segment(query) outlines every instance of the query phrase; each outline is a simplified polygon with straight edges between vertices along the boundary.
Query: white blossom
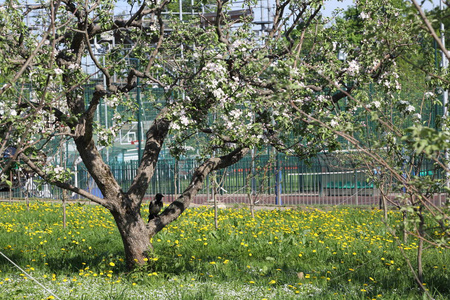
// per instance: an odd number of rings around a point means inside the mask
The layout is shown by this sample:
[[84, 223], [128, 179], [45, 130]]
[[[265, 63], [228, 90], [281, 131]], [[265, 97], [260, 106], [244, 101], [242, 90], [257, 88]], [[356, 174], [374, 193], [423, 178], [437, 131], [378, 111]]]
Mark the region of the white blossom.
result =
[[317, 98], [317, 101], [321, 103], [324, 102], [328, 101], [328, 97], [323, 95], [319, 95]]
[[406, 106], [405, 111], [409, 113], [410, 113], [415, 111], [415, 107], [411, 105], [407, 105], [409, 106]]
[[179, 130], [181, 127], [176, 123], [172, 123], [170, 127], [172, 131], [173, 130]]
[[347, 71], [349, 74], [349, 75], [353, 76], [357, 74], [359, 74], [360, 68], [360, 64], [355, 60], [353, 60], [349, 62], [349, 67], [348, 65]]
[[223, 99], [225, 97], [225, 93], [224, 92], [221, 88], [218, 88], [216, 89], [212, 92], [213, 94], [216, 99]]
[[76, 64], [73, 63], [69, 65], [68, 68], [68, 69], [72, 70], [77, 69], [80, 67], [78, 66], [80, 65]]
[[242, 115], [242, 111], [241, 111], [237, 109], [233, 110], [230, 112], [230, 114], [231, 116], [237, 119], [238, 118]]
[[413, 114], [412, 116], [416, 121], [420, 121], [422, 118], [421, 114], [417, 113]]
[[183, 114], [180, 118], [180, 123], [185, 126], [189, 125], [190, 122], [188, 118], [184, 115]]
[[370, 17], [370, 15], [364, 12], [361, 12], [360, 14], [360, 18], [364, 20], [365, 19], [371, 18]]
[[434, 97], [435, 96], [433, 92], [427, 91], [429, 92], [425, 92], [424, 97], [428, 99]]
[[54, 171], [57, 175], [63, 172], [64, 170], [64, 168], [58, 165], [54, 168], [53, 172]]
[[59, 68], [55, 68], [54, 71], [55, 74], [58, 75], [59, 75], [63, 74], [63, 70]]
[[222, 65], [216, 63], [210, 62], [205, 66], [206, 71], [207, 70], [215, 73], [223, 74], [227, 71], [226, 70]]
[[114, 96], [110, 97], [104, 97], [105, 104], [109, 107], [114, 108], [118, 106], [120, 100], [117, 96]]

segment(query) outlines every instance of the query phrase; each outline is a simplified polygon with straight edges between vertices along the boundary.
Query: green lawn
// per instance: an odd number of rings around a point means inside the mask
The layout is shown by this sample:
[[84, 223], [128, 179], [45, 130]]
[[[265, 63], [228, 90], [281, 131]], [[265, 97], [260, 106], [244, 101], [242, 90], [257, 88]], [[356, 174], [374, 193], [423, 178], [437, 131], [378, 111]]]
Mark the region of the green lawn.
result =
[[[19, 269], [0, 255], [0, 299], [303, 299], [309, 297], [317, 299], [422, 299], [421, 295], [414, 283], [413, 277], [399, 248], [401, 247], [414, 266], [418, 243], [410, 237], [406, 244], [393, 237], [382, 221], [382, 211], [343, 207], [276, 210], [260, 210], [252, 220], [248, 209], [232, 208], [219, 211], [219, 229], [214, 229], [213, 210], [205, 207], [188, 209], [178, 220], [154, 237], [154, 254], [145, 268], [131, 273], [126, 272], [122, 256], [121, 239], [110, 214], [104, 209], [95, 205], [72, 204], [67, 207], [67, 229], [62, 226], [62, 205], [33, 201], [28, 211], [24, 203], [2, 202], [0, 206], [0, 251], [24, 270]], [[424, 267], [426, 285], [435, 299], [450, 299], [450, 250], [432, 247], [425, 250]], [[389, 224], [401, 234], [401, 213], [389, 212]]]

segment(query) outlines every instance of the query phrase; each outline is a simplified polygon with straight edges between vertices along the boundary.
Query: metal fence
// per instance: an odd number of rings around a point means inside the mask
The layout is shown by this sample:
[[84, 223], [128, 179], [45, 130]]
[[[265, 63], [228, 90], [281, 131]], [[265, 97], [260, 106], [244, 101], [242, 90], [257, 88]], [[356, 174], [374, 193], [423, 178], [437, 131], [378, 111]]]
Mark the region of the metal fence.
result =
[[[216, 201], [229, 204], [250, 203], [250, 196], [256, 205], [378, 205], [380, 198], [380, 193], [372, 181], [373, 170], [369, 170], [343, 164], [337, 164], [320, 156], [308, 161], [301, 160], [295, 157], [265, 154], [254, 157], [246, 157], [231, 167], [218, 171], [214, 174], [209, 175], [203, 188], [195, 198], [193, 203], [204, 204], [213, 202], [212, 191], [215, 186]], [[158, 193], [163, 193], [167, 202], [173, 201], [189, 183], [195, 167], [200, 163], [195, 159], [186, 159], [179, 161], [172, 159], [161, 159], [147, 191], [147, 199]], [[19, 183], [12, 189], [3, 189], [0, 193], [0, 198], [25, 198], [62, 199], [62, 193], [60, 189], [41, 182], [35, 177], [27, 178], [19, 176], [14, 181]], [[110, 165], [114, 175], [124, 190], [128, 189], [136, 173], [138, 165], [137, 160], [119, 163], [114, 163]], [[78, 166], [68, 166], [75, 171], [73, 184], [102, 198], [101, 192], [82, 164]], [[427, 175], [438, 173], [429, 166], [425, 164], [421, 173]], [[445, 195], [437, 195], [436, 201], [437, 205], [445, 202]], [[77, 194], [68, 195], [69, 199], [79, 199]]]

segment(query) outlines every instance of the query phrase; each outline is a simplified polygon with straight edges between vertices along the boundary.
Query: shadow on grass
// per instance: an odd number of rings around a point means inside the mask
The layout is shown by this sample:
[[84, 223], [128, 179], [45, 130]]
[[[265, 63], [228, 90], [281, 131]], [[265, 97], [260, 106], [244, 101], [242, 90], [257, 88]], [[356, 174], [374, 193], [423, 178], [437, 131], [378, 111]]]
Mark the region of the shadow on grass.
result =
[[[125, 263], [119, 262], [119, 259], [123, 257], [123, 250], [119, 249], [114, 249], [111, 251], [98, 252], [94, 254], [90, 253], [85, 253], [75, 250], [67, 251], [62, 255], [56, 252], [43, 255], [36, 255], [32, 256], [28, 254], [22, 253], [15, 250], [3, 252], [8, 258], [0, 257], [0, 269], [4, 273], [9, 270], [12, 273], [23, 273], [17, 266], [29, 273], [31, 267], [36, 270], [40, 270], [44, 272], [59, 274], [69, 274], [74, 273], [78, 274], [79, 271], [87, 267], [91, 270], [96, 272], [108, 268], [108, 263], [113, 260], [115, 261], [115, 265], [114, 269], [119, 272], [126, 272]], [[105, 249], [104, 247], [100, 249]], [[11, 260], [14, 264], [10, 262]]]

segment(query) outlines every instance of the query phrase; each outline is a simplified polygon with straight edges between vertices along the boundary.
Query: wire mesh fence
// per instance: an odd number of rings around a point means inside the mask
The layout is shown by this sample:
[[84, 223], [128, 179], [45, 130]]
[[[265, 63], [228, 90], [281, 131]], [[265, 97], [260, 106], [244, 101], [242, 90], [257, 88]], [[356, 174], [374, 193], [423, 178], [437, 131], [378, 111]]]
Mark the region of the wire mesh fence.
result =
[[[307, 161], [294, 157], [267, 154], [254, 157], [246, 157], [234, 165], [209, 175], [202, 189], [192, 202], [199, 204], [211, 204], [215, 200], [220, 203], [232, 204], [253, 203], [257, 205], [379, 205], [381, 197], [379, 190], [373, 180], [374, 170], [342, 164], [338, 164], [320, 156]], [[179, 160], [170, 159], [160, 159], [147, 191], [146, 201], [157, 193], [164, 193], [166, 202], [170, 202], [177, 198], [188, 185], [195, 169], [200, 163], [194, 158]], [[62, 193], [61, 189], [42, 182], [36, 177], [24, 176], [17, 172], [13, 181], [17, 183], [11, 188], [3, 188], [0, 193], [0, 199], [22, 199], [27, 198], [50, 199], [62, 199]], [[138, 161], [112, 162], [110, 166], [112, 172], [124, 191], [129, 188], [138, 168]], [[81, 163], [67, 167], [74, 170], [73, 184], [99, 197], [103, 197], [95, 182]], [[439, 176], [440, 172], [434, 169], [432, 165], [425, 164], [419, 176]], [[437, 194], [434, 202], [439, 205], [445, 203], [445, 194]], [[75, 194], [69, 194], [68, 198], [74, 200], [80, 197]]]

